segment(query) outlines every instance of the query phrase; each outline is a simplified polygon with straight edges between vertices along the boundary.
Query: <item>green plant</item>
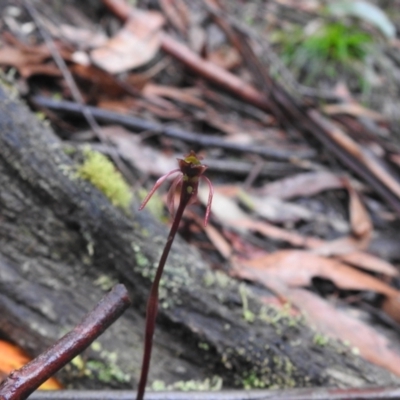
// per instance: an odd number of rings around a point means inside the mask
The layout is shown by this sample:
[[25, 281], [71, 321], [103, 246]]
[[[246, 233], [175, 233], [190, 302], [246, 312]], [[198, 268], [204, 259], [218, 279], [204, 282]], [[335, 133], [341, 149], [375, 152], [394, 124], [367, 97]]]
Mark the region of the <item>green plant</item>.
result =
[[363, 60], [367, 53], [367, 46], [372, 40], [369, 35], [352, 26], [347, 26], [340, 23], [333, 23], [321, 27], [315, 34], [309, 37], [304, 41], [303, 45], [305, 49], [310, 55], [320, 59], [338, 62], [344, 64], [356, 60]]
[[217, 376], [210, 377], [212, 378], [207, 378], [203, 381], [196, 381], [192, 380], [186, 381], [180, 381], [173, 383], [175, 384], [167, 385], [162, 381], [158, 380], [152, 383], [152, 389], [155, 391], [213, 391], [217, 391], [221, 389], [223, 382], [221, 377]]
[[192, 151], [183, 159], [178, 159], [179, 168], [172, 171], [158, 179], [151, 191], [147, 195], [139, 209], [142, 210], [146, 205], [151, 197], [154, 193], [168, 177], [176, 173], [180, 173], [174, 180], [170, 188], [167, 198], [168, 207], [172, 215], [174, 215], [174, 197], [175, 191], [180, 185], [180, 200], [173, 221], [163, 252], [161, 256], [154, 280], [151, 287], [146, 310], [146, 321], [144, 350], [141, 373], [136, 400], [142, 400], [144, 395], [150, 363], [155, 323], [158, 310], [158, 294], [159, 286], [164, 267], [181, 220], [185, 208], [196, 200], [200, 177], [208, 183], [210, 189], [204, 222], [204, 226], [208, 222], [213, 194], [213, 189], [210, 180], [203, 175], [208, 166], [201, 164], [200, 158]]
[[355, 63], [363, 61], [369, 52], [372, 41], [371, 35], [354, 26], [347, 25], [339, 22], [333, 22], [320, 25], [310, 34], [305, 34], [299, 27], [289, 34], [282, 34], [277, 40], [282, 43], [282, 57], [285, 63], [289, 66], [312, 78], [321, 73], [334, 77], [339, 67], [350, 70], [355, 67]]

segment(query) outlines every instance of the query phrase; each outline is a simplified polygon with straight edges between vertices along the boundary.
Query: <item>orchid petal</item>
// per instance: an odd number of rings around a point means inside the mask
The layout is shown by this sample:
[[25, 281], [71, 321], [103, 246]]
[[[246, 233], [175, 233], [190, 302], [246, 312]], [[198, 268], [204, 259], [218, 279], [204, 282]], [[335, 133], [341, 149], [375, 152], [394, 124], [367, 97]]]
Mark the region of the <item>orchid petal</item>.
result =
[[207, 204], [206, 208], [206, 212], [204, 222], [204, 226], [208, 226], [207, 225], [211, 210], [211, 205], [214, 193], [214, 189], [212, 184], [210, 180], [206, 177], [205, 176], [201, 176], [207, 183], [209, 187], [209, 195]]
[[175, 213], [175, 209], [174, 204], [175, 197], [174, 197], [177, 186], [182, 183], [182, 178], [183, 180], [182, 174], [181, 176], [177, 176], [172, 183], [167, 196], [167, 206], [170, 213], [172, 217], [173, 217]]
[[139, 211], [141, 211], [146, 205], [154, 193], [162, 184], [168, 177], [175, 173], [180, 172], [181, 172], [180, 169], [175, 169], [164, 175], [157, 180], [155, 184], [151, 190], [147, 195], [143, 201], [139, 208]]

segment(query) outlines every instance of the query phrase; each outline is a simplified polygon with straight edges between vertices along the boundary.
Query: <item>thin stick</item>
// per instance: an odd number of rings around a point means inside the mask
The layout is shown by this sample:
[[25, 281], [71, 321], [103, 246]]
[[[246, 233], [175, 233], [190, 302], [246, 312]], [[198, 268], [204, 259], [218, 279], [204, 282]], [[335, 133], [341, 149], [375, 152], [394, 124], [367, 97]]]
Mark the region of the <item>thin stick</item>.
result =
[[[129, 115], [120, 113], [91, 106], [85, 106], [97, 120], [113, 124], [120, 124], [130, 129], [138, 131], [148, 131], [174, 138], [206, 147], [216, 147], [238, 152], [244, 152], [257, 154], [278, 160], [308, 159], [315, 157], [316, 153], [313, 149], [308, 149], [304, 147], [297, 148], [294, 155], [293, 150], [287, 149], [239, 143], [236, 143], [214, 135], [207, 135], [200, 133], [192, 132], [172, 127], [164, 126], [156, 122], [146, 120]], [[47, 108], [54, 111], [66, 112], [72, 114], [83, 114], [79, 104], [69, 101], [61, 101], [38, 95], [31, 98], [34, 104], [39, 107]]]
[[124, 285], [118, 284], [105, 296], [100, 301], [94, 309], [85, 316], [81, 322], [75, 328], [60, 339], [56, 343], [33, 360], [18, 370], [12, 372], [0, 386], [0, 400], [24, 400], [43, 383], [91, 344], [100, 335], [114, 322], [115, 322], [130, 305], [130, 301], [127, 290]]

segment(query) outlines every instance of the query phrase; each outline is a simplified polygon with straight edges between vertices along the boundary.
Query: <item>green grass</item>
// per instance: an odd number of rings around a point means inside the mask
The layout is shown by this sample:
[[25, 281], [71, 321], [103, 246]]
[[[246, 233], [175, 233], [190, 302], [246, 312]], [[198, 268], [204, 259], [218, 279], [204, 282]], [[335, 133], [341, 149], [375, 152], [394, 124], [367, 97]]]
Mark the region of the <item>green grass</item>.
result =
[[282, 33], [277, 37], [277, 41], [281, 48], [281, 55], [283, 60], [293, 71], [298, 78], [303, 78], [304, 83], [310, 83], [315, 79], [323, 75], [333, 79], [341, 72], [345, 70], [348, 72], [356, 72], [371, 50], [372, 38], [369, 34], [354, 26], [348, 25], [338, 22], [324, 24], [320, 26], [311, 34], [304, 33], [304, 29], [298, 27], [289, 33]]
[[327, 61], [337, 62], [342, 64], [346, 64], [350, 62], [364, 59], [368, 52], [368, 44], [373, 40], [370, 36], [354, 27], [343, 25], [339, 23], [333, 23], [322, 27], [314, 34], [304, 40], [302, 45], [305, 51], [312, 57]]

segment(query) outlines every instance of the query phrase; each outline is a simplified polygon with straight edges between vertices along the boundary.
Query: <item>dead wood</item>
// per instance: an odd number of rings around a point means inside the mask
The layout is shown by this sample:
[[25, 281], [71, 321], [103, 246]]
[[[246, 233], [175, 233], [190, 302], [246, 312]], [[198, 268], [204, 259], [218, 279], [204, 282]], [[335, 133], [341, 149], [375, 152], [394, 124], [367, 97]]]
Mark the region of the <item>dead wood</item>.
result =
[[[75, 387], [127, 387], [137, 378], [142, 352], [143, 314], [151, 279], [166, 237], [166, 228], [155, 222], [146, 212], [138, 213], [133, 206], [128, 214], [112, 206], [104, 195], [88, 183], [76, 178], [74, 173], [75, 163], [52, 132], [2, 87], [0, 91], [0, 267], [0, 332], [35, 356], [70, 329], [98, 300], [110, 282], [121, 281], [129, 288], [134, 307], [117, 321], [81, 359], [87, 363], [63, 370], [62, 381]], [[398, 381], [391, 374], [353, 355], [351, 349], [334, 342], [322, 347], [314, 343], [315, 332], [302, 322], [285, 317], [276, 323], [257, 318], [250, 324], [243, 317], [243, 307], [237, 283], [226, 277], [210, 271], [197, 252], [178, 237], [167, 264], [161, 290], [160, 315], [150, 379], [162, 379], [168, 382], [221, 375], [226, 386], [241, 386], [246, 379], [257, 377], [267, 386], [292, 387], [329, 385], [334, 386], [389, 385]], [[262, 306], [249, 292], [248, 301], [251, 312], [257, 317]]]

